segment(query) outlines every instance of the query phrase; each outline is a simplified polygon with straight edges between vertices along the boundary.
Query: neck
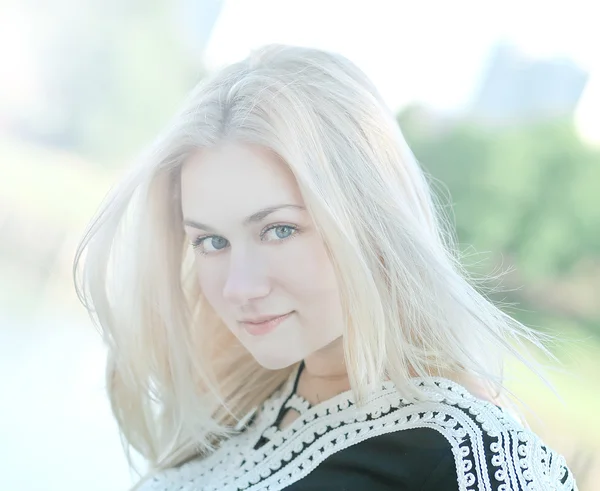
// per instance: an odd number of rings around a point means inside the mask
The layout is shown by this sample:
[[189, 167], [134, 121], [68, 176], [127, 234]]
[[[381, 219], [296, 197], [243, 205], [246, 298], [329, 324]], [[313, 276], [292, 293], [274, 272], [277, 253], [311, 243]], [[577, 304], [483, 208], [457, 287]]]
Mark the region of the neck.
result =
[[313, 405], [335, 396], [350, 389], [350, 385], [344, 357], [342, 339], [340, 338], [321, 350], [314, 353], [304, 359], [304, 368], [301, 373], [297, 389], [297, 393], [309, 401]]
[[[304, 359], [304, 367], [301, 373], [296, 392], [314, 405], [351, 389], [344, 357], [342, 339], [340, 338], [327, 346]], [[482, 381], [470, 375], [455, 372], [443, 373], [433, 370], [429, 375], [445, 377], [462, 385], [474, 396], [501, 406], [501, 400], [490, 393], [489, 389], [485, 387]], [[413, 368], [409, 366], [409, 377], [416, 377], [417, 373]]]
[[347, 378], [347, 370], [344, 357], [342, 337], [338, 339], [328, 345], [320, 350], [313, 353], [304, 359], [304, 367], [303, 374], [312, 379], [330, 380], [334, 380], [345, 377]]

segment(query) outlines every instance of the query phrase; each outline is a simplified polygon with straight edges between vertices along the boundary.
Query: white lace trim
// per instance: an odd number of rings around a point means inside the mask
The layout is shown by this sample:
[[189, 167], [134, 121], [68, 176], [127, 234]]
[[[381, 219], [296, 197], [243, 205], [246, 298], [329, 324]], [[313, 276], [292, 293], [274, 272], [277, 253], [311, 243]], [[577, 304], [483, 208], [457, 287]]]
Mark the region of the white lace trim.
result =
[[[563, 457], [551, 450], [533, 433], [525, 429], [507, 413], [490, 403], [475, 398], [460, 385], [445, 378], [414, 378], [412, 382], [423, 388], [429, 396], [428, 400], [410, 403], [400, 397], [392, 382], [385, 382], [360, 411], [354, 404], [351, 392], [346, 392], [313, 407], [300, 397], [293, 395], [288, 399], [292, 386], [292, 378], [280, 393], [266, 402], [251, 429], [224, 443], [218, 451], [203, 460], [189, 462], [178, 469], [168, 470], [142, 486], [141, 491], [277, 491], [285, 488], [306, 476], [328, 457], [341, 450], [378, 435], [414, 428], [431, 428], [442, 434], [450, 444], [454, 458], [460, 491], [502, 491], [537, 490], [576, 491], [577, 487]], [[286, 406], [297, 410], [301, 415], [282, 431], [273, 426], [279, 410], [287, 398]], [[260, 448], [253, 448], [262, 437], [268, 439]], [[492, 487], [491, 475], [502, 485]], [[492, 467], [488, 466], [486, 456], [491, 459]], [[485, 449], [484, 435], [488, 445]]]

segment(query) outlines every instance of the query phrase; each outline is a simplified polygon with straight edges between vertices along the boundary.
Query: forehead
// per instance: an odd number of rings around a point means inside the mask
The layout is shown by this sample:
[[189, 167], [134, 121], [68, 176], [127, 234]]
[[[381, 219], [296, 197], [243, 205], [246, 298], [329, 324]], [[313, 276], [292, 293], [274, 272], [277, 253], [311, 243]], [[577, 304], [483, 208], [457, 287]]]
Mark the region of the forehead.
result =
[[200, 149], [186, 159], [181, 170], [181, 186], [182, 206], [184, 213], [202, 209], [203, 215], [211, 213], [215, 206], [241, 207], [246, 212], [266, 206], [275, 206], [281, 204], [303, 204], [299, 189], [293, 174], [287, 165], [275, 154], [266, 148], [252, 145], [231, 143], [208, 149]]

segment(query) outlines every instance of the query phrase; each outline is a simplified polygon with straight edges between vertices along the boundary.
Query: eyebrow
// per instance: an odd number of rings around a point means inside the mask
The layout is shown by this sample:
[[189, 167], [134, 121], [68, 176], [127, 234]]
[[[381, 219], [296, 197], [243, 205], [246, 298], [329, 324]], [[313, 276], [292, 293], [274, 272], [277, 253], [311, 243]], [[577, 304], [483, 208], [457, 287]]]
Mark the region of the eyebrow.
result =
[[[269, 215], [281, 209], [290, 208], [302, 210], [306, 210], [304, 206], [291, 204], [283, 204], [262, 209], [245, 218], [242, 223], [246, 226], [261, 221]], [[204, 230], [210, 232], [216, 232], [216, 230], [208, 225], [192, 220], [186, 218], [183, 223], [194, 228]]]

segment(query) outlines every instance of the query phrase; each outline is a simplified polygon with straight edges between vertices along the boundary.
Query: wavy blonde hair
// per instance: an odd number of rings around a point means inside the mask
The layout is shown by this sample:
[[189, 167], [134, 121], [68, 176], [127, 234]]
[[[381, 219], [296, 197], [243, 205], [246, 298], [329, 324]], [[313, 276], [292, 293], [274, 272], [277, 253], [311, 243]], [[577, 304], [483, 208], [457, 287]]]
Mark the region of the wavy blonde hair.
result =
[[505, 355], [512, 354], [534, 367], [514, 346], [532, 343], [544, 351], [543, 338], [492, 304], [461, 264], [450, 222], [437, 204], [425, 174], [407, 146], [396, 121], [365, 74], [343, 56], [309, 48], [269, 45], [200, 82], [170, 125], [126, 177], [108, 195], [86, 231], [75, 257], [74, 272], [78, 295], [100, 328], [108, 348], [107, 389], [126, 448], [133, 448], [149, 462], [151, 473], [212, 452], [222, 440], [234, 435], [236, 422], [268, 397], [296, 369], [269, 370], [261, 367], [230, 333], [202, 296], [193, 267], [193, 256], [184, 235], [180, 202], [180, 169], [187, 156], [196, 149], [233, 141], [261, 145], [274, 151], [294, 172], [308, 209], [328, 249], [338, 278], [346, 319], [344, 347], [352, 389], [360, 405], [372, 387], [388, 376], [410, 397], [419, 395], [406, 383], [411, 376], [454, 374], [476, 376], [501, 393]]

